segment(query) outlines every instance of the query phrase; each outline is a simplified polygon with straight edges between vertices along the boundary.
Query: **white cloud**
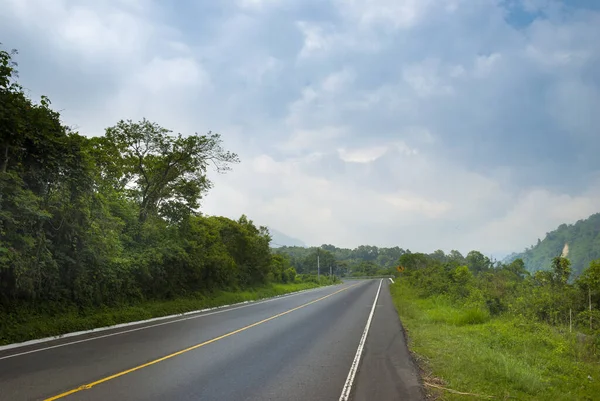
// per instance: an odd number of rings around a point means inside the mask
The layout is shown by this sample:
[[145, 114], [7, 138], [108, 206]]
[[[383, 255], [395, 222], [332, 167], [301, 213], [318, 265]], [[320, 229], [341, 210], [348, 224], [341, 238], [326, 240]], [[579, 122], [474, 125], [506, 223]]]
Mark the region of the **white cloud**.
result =
[[238, 0], [237, 2], [239, 7], [247, 9], [258, 9], [258, 10], [271, 6], [279, 4], [281, 4], [281, 0]]
[[135, 78], [140, 86], [148, 91], [156, 94], [162, 91], [179, 87], [185, 87], [187, 88], [208, 85], [210, 80], [207, 74], [195, 60], [188, 58], [175, 58], [171, 59], [155, 58], [149, 62]]
[[364, 25], [387, 24], [395, 28], [409, 28], [418, 23], [421, 18], [424, 18], [427, 10], [434, 3], [430, 0], [338, 0], [339, 8], [350, 18]]
[[49, 43], [62, 51], [77, 55], [87, 61], [105, 61], [109, 58], [122, 61], [140, 55], [147, 46], [151, 45], [151, 38], [158, 34], [165, 33], [161, 26], [154, 25], [147, 19], [153, 4], [142, 0], [100, 1], [92, 3], [84, 2], [80, 3], [62, 0], [51, 1], [29, 0], [4, 0], [5, 5], [22, 26], [35, 32], [43, 42]]
[[297, 25], [304, 37], [304, 41], [302, 49], [300, 53], [300, 58], [308, 57], [316, 53], [329, 51], [335, 41], [332, 33], [327, 32], [326, 28], [319, 25], [303, 21], [299, 21]]
[[407, 66], [403, 70], [403, 79], [416, 93], [419, 97], [426, 97], [434, 95], [449, 95], [453, 93], [453, 89], [452, 86], [444, 82], [444, 78], [440, 76], [438, 71], [439, 67], [439, 61], [434, 59], [430, 59]]
[[310, 149], [322, 150], [331, 146], [338, 142], [345, 134], [345, 130], [343, 127], [329, 126], [318, 129], [311, 130], [307, 129], [299, 129], [292, 132], [288, 139], [287, 139], [279, 145], [279, 148], [284, 151], [290, 152], [312, 150]]
[[382, 198], [386, 201], [391, 204], [399, 211], [403, 213], [407, 212], [421, 214], [429, 218], [433, 218], [440, 217], [451, 210], [451, 205], [447, 202], [440, 202], [427, 199], [409, 194], [398, 194], [394, 195], [387, 195]]
[[494, 53], [487, 56], [478, 56], [475, 61], [474, 72], [474, 76], [479, 78], [486, 77], [493, 73], [494, 68], [501, 60], [501, 55], [498, 53]]
[[343, 148], [337, 150], [340, 158], [340, 159], [346, 162], [364, 163], [368, 163], [373, 161], [377, 159], [385, 153], [389, 148], [382, 146], [369, 148], [357, 149], [348, 150]]

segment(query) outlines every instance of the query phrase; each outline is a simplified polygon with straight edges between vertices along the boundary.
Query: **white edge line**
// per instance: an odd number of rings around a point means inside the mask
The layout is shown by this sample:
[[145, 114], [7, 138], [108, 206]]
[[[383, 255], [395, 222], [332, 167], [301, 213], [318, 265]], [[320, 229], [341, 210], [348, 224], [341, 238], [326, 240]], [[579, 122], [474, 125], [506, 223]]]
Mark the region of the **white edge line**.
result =
[[358, 346], [358, 348], [342, 391], [339, 401], [348, 401], [349, 399], [353, 383], [357, 372], [361, 357], [372, 320], [377, 302], [383, 280], [381, 279], [367, 322]]
[[389, 279], [391, 283], [395, 283], [393, 279], [391, 278], [389, 278]]
[[[278, 295], [270, 298], [246, 301], [229, 305], [225, 305], [177, 314], [153, 318], [145, 320], [118, 324], [82, 331], [67, 333], [55, 336], [32, 340], [0, 346], [0, 351], [4, 351], [71, 337], [125, 327], [157, 321], [194, 314], [200, 315], [170, 321], [109, 334], [65, 343], [0, 357], [0, 360], [7, 359], [23, 355], [66, 346], [70, 345], [137, 331], [160, 326], [179, 322], [239, 309], [255, 305], [270, 302], [282, 298], [294, 296], [305, 292], [323, 289], [333, 285], [326, 286], [303, 290], [285, 294]], [[212, 313], [202, 313], [214, 310], [220, 310]], [[218, 309], [229, 308], [225, 310]]]

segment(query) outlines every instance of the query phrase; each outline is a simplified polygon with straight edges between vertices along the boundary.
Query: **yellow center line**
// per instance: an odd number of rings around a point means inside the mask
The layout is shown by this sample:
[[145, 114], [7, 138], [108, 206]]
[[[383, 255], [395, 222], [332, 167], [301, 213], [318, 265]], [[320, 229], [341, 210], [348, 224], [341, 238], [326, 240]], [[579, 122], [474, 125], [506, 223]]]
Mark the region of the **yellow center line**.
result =
[[43, 401], [51, 401], [60, 399], [81, 391], [89, 389], [97, 385], [114, 379], [166, 360], [188, 352], [225, 338], [244, 331], [295, 311], [325, 299], [355, 286], [360, 283], [357, 283], [339, 290], [327, 295], [304, 304], [286, 311], [225, 334], [195, 345], [140, 365], [120, 372], [81, 386], [46, 399]]

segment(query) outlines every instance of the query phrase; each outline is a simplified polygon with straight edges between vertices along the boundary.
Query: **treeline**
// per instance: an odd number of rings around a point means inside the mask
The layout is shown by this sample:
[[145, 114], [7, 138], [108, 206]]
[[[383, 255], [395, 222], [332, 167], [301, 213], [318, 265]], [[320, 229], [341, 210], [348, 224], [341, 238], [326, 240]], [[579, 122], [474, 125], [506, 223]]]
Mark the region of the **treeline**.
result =
[[245, 288], [272, 282], [295, 281], [296, 275], [288, 260], [271, 254], [268, 229], [257, 226], [245, 216], [236, 221], [221, 217], [204, 217], [198, 211], [202, 197], [212, 186], [206, 174], [209, 167], [223, 173], [239, 160], [236, 155], [223, 149], [219, 134], [176, 136], [166, 129], [145, 119], [139, 122], [121, 121], [107, 129], [105, 136], [88, 138], [64, 125], [46, 97], [38, 104], [31, 101], [16, 80], [16, 65], [12, 60], [14, 53], [0, 51], [0, 312], [13, 312], [21, 308], [59, 308], [63, 305], [92, 306], [134, 302], [139, 300], [176, 298], [202, 291]]
[[319, 247], [284, 246], [273, 249], [275, 253], [288, 256], [291, 264], [299, 273], [312, 274], [317, 274], [317, 258], [321, 269], [321, 274], [329, 274], [330, 269], [335, 276], [364, 276], [389, 275], [396, 271], [399, 257], [406, 252], [411, 252], [398, 247], [384, 248], [363, 245], [353, 249], [341, 248], [328, 244], [324, 244]]
[[558, 326], [589, 333], [600, 333], [600, 260], [592, 261], [579, 277], [571, 281], [572, 268], [569, 259], [559, 256], [553, 258], [548, 270], [541, 270], [532, 274], [528, 272], [522, 259], [517, 259], [508, 264], [495, 262], [476, 251], [470, 252], [465, 258], [456, 251], [446, 256], [441, 250], [432, 254], [414, 253], [406, 253], [400, 257], [399, 263], [406, 268], [401, 277], [418, 290], [422, 297], [445, 296], [468, 308], [472, 308], [490, 316], [505, 314], [510, 314]]

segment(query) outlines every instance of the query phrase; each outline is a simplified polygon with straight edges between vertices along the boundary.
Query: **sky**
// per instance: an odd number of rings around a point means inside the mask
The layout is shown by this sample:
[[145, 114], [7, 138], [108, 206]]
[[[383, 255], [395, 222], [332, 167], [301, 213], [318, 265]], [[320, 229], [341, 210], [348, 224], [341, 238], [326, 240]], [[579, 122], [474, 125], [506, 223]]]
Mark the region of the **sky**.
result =
[[147, 118], [182, 134], [220, 132], [226, 148], [240, 155], [241, 163], [225, 175], [210, 173], [215, 186], [203, 199], [202, 213], [237, 218], [244, 213], [257, 224], [269, 226], [310, 245], [331, 244], [350, 248], [360, 245], [398, 246], [416, 251], [477, 249], [498, 257], [529, 246], [562, 223], [573, 223], [600, 210], [600, 2], [593, 0], [185, 0], [170, 2], [147, 0], [0, 0], [0, 41], [5, 49], [18, 48], [19, 80], [33, 99], [47, 94], [67, 125], [88, 136], [99, 135], [119, 120]]

